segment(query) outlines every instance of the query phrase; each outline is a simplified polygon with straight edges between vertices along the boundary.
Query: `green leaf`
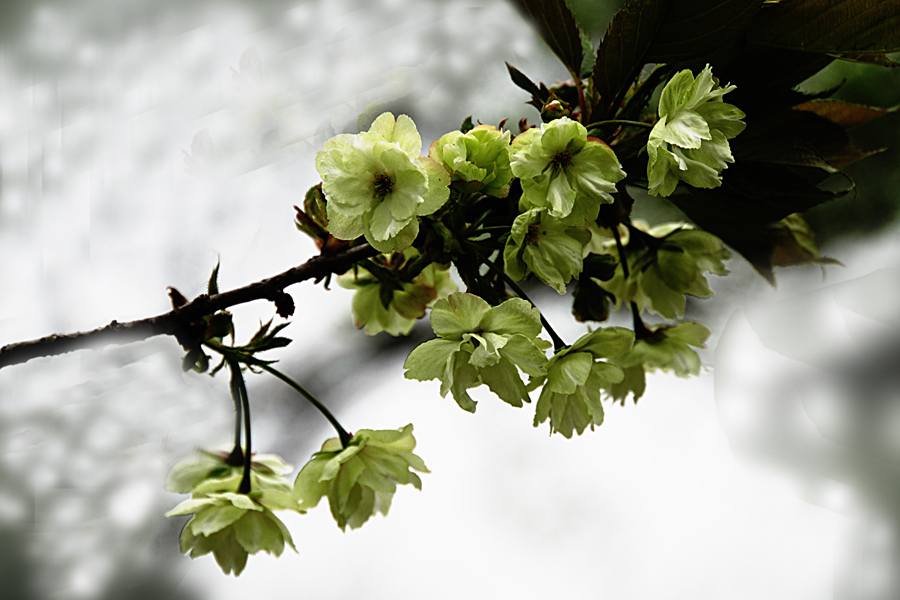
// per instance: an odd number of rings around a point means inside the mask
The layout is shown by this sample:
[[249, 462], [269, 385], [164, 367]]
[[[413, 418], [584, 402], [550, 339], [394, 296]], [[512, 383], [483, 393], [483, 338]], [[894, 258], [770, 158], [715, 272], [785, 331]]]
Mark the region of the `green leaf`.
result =
[[900, 50], [900, 6], [894, 1], [873, 2], [869, 0], [793, 0], [768, 5], [757, 15], [748, 31], [748, 38], [755, 42], [781, 47], [815, 52], [849, 54], [891, 53]]
[[514, 84], [522, 89], [532, 95], [532, 104], [540, 110], [540, 107], [549, 100], [550, 94], [548, 90], [540, 88], [530, 79], [519, 70], [511, 65], [507, 61], [506, 65], [510, 76]]
[[665, 18], [644, 57], [645, 62], [673, 62], [706, 54], [720, 46], [739, 37], [750, 24], [762, 4], [762, 0], [671, 0]]
[[406, 379], [413, 379], [423, 381], [434, 379], [443, 379], [449, 366], [451, 357], [459, 348], [462, 342], [442, 339], [434, 339], [425, 342], [413, 349], [410, 353], [404, 365], [406, 371], [404, 375]]
[[757, 271], [771, 283], [775, 283], [772, 259], [774, 241], [769, 226], [793, 213], [802, 211], [844, 195], [850, 191], [830, 191], [816, 186], [819, 170], [808, 167], [795, 167], [787, 165], [764, 164], [738, 160], [728, 170], [722, 186], [714, 189], [694, 190], [686, 194], [674, 194], [668, 198], [701, 228], [715, 235], [747, 259]]
[[815, 243], [813, 231], [800, 214], [793, 214], [770, 226], [770, 230], [773, 243], [771, 259], [773, 266], [789, 266], [812, 263], [821, 264], [842, 264], [834, 259], [821, 256]]
[[637, 73], [646, 62], [645, 56], [663, 22], [670, 0], [627, 0], [620, 10], [615, 14], [597, 51], [592, 77], [595, 88], [601, 96], [601, 106], [608, 108], [616, 97], [631, 84]]
[[221, 261], [217, 260], [217, 264], [212, 272], [208, 282], [207, 290], [207, 294], [210, 296], [217, 295], [219, 292], [218, 281], [218, 277], [220, 266], [220, 262]]
[[573, 75], [580, 76], [580, 72], [583, 58], [583, 50], [580, 31], [573, 16], [571, 11], [564, 0], [512, 0], [513, 4], [518, 7], [535, 26], [546, 43]]

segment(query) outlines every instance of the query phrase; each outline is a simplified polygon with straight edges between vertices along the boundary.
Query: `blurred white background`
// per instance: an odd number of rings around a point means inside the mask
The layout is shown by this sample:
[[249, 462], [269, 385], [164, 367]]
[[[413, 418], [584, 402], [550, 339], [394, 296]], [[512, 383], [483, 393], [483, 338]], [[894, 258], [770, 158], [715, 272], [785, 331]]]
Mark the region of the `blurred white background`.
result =
[[[181, 498], [161, 491], [165, 472], [176, 456], [230, 439], [232, 406], [224, 379], [180, 372], [180, 349], [170, 338], [35, 361], [0, 371], [0, 583], [4, 598], [215, 598], [223, 600], [281, 594], [299, 598], [499, 598], [596, 597], [627, 599], [887, 598], [891, 585], [885, 574], [894, 545], [895, 517], [862, 501], [850, 512], [841, 503], [854, 482], [841, 481], [822, 495], [804, 493], [809, 467], [786, 458], [751, 467], [745, 445], [733, 456], [735, 413], [717, 412], [711, 369], [694, 381], [654, 375], [639, 406], [610, 406], [604, 426], [571, 441], [531, 428], [532, 415], [484, 394], [474, 417], [439, 396], [437, 384], [405, 381], [401, 366], [409, 347], [352, 330], [348, 291], [306, 285], [290, 288], [299, 310], [286, 331], [296, 342], [281, 354], [283, 368], [319, 393], [349, 429], [415, 426], [419, 452], [433, 473], [424, 477], [424, 490], [400, 489], [389, 518], [375, 518], [358, 531], [340, 533], [324, 505], [308, 515], [287, 519], [300, 554], [252, 557], [240, 579], [223, 576], [211, 556], [193, 561], [178, 554], [179, 522], [161, 518]], [[388, 110], [413, 116], [426, 144], [470, 115], [486, 123], [536, 116], [506, 76], [504, 61], [545, 82], [566, 74], [506, 2], [372, 0], [213, 2], [81, 0], [32, 2], [6, 2], [0, 49], [0, 345], [57, 332], [76, 331], [165, 312], [169, 285], [191, 297], [200, 293], [217, 258], [222, 262], [220, 285], [225, 290], [282, 271], [312, 256], [315, 247], [293, 228], [292, 207], [317, 180], [312, 159], [324, 140]], [[280, 452], [298, 467], [332, 432], [277, 381], [249, 381], [257, 450]], [[708, 301], [699, 308], [718, 336], [735, 307], [757, 308], [823, 284], [818, 268], [783, 273], [775, 291], [734, 258], [714, 309]], [[898, 261], [896, 234], [831, 249], [847, 268], [829, 270], [829, 282], [851, 280]], [[233, 310], [239, 334], [249, 336], [274, 310], [260, 302]], [[538, 299], [565, 338], [583, 331], [553, 297]], [[725, 364], [765, 364], [738, 344], [730, 347]], [[863, 577], [855, 571], [862, 546], [874, 554]], [[755, 370], [753, 381], [766, 381], [768, 371]]]

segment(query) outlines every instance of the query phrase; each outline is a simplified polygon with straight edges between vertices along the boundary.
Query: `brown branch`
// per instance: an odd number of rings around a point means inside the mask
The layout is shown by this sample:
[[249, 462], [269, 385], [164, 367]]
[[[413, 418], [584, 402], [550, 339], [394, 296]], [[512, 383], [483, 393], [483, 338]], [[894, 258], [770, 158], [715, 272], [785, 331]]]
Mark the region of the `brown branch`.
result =
[[367, 245], [361, 245], [338, 254], [319, 255], [304, 263], [272, 277], [232, 290], [211, 296], [204, 294], [176, 309], [160, 315], [123, 323], [113, 320], [108, 324], [93, 330], [68, 334], [57, 334], [33, 340], [9, 344], [0, 348], [0, 368], [25, 362], [33, 358], [57, 355], [97, 345], [129, 343], [158, 335], [177, 335], [185, 328], [202, 317], [233, 306], [257, 300], [267, 300], [275, 302], [280, 311], [284, 304], [285, 288], [293, 284], [312, 279], [318, 280], [330, 274], [342, 272], [358, 261], [376, 255], [377, 251]]

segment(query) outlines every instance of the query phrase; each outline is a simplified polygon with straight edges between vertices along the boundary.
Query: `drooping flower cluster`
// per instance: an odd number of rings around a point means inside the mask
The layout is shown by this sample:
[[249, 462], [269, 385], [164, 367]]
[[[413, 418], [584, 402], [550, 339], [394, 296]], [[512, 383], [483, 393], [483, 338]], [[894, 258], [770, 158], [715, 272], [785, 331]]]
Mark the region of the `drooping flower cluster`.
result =
[[425, 316], [426, 310], [436, 299], [444, 297], [457, 289], [449, 276], [448, 270], [434, 263], [427, 265], [411, 282], [400, 279], [400, 270], [420, 254], [412, 247], [401, 253], [376, 257], [377, 263], [372, 264], [371, 271], [360, 265], [338, 277], [340, 287], [356, 290], [352, 302], [352, 311], [356, 327], [363, 328], [369, 336], [384, 330], [393, 336], [408, 335], [417, 320]]
[[567, 225], [565, 221], [553, 217], [544, 209], [531, 209], [521, 214], [515, 219], [504, 249], [504, 258], [507, 273], [516, 281], [522, 279], [530, 270], [546, 284], [554, 288], [559, 294], [564, 294], [566, 290], [565, 285], [573, 278], [577, 278], [583, 268], [583, 252], [585, 245], [591, 240], [591, 233], [585, 228]]
[[374, 248], [385, 253], [405, 250], [413, 242], [419, 231], [418, 217], [436, 212], [449, 198], [449, 176], [446, 170], [431, 158], [419, 156], [422, 143], [414, 122], [405, 114], [396, 119], [391, 113], [384, 113], [375, 120], [368, 131], [354, 135], [342, 134], [328, 140], [316, 157], [316, 168], [322, 178], [329, 232], [338, 239], [353, 240], [362, 235]]
[[686, 377], [698, 375], [702, 364], [699, 356], [693, 348], [704, 348], [711, 331], [702, 324], [691, 322], [684, 322], [669, 326], [661, 326], [647, 330], [644, 334], [637, 338], [631, 351], [609, 360], [623, 369], [624, 379], [609, 387], [608, 392], [613, 399], [623, 402], [630, 393], [635, 401], [643, 395], [646, 385], [645, 373], [657, 370], [671, 372], [680, 377]]
[[441, 382], [441, 396], [451, 392], [458, 405], [469, 412], [475, 412], [476, 404], [466, 390], [485, 384], [505, 402], [518, 407], [529, 401], [527, 388], [518, 373], [517, 369], [533, 377], [542, 377], [547, 359], [544, 351], [550, 344], [538, 337], [542, 328], [538, 311], [525, 300], [512, 298], [493, 308], [480, 297], [467, 293], [454, 293], [444, 300], [437, 301], [431, 311], [431, 321], [434, 331], [439, 337], [421, 344], [411, 352], [405, 363], [405, 378], [424, 381], [438, 378]]
[[348, 526], [358, 528], [377, 512], [387, 515], [397, 486], [409, 484], [421, 490], [421, 479], [412, 471], [429, 472], [421, 458], [412, 452], [416, 445], [411, 424], [397, 430], [358, 430], [345, 449], [337, 438], [329, 439], [298, 474], [294, 484], [294, 491], [303, 509], [311, 509], [318, 505], [323, 497], [327, 497], [332, 515], [342, 530]]
[[734, 161], [728, 141], [743, 131], [745, 114], [733, 105], [723, 102], [722, 96], [736, 88], [732, 84], [721, 88], [712, 75], [711, 69], [708, 64], [695, 79], [690, 70], [681, 70], [664, 86], [659, 103], [659, 120], [651, 131], [647, 145], [648, 161], [648, 192], [653, 195], [670, 196], [680, 180], [699, 188], [713, 188], [721, 185], [721, 171]]
[[243, 467], [229, 462], [229, 453], [223, 452], [202, 452], [177, 463], [170, 472], [166, 486], [168, 490], [179, 493], [191, 493], [191, 498], [184, 501], [167, 513], [167, 517], [193, 515], [183, 528], [181, 536], [181, 551], [193, 558], [212, 553], [223, 572], [239, 575], [246, 566], [248, 555], [263, 551], [279, 557], [287, 545], [296, 551], [290, 533], [273, 511], [278, 510], [301, 511], [290, 484], [283, 476], [293, 469], [276, 455], [255, 455], [251, 461], [251, 490], [248, 494], [237, 493], [243, 474]]
[[601, 391], [623, 380], [624, 374], [620, 366], [601, 360], [621, 356], [631, 351], [635, 333], [627, 329], [611, 327], [596, 330], [583, 336], [572, 345], [557, 352], [550, 360], [547, 366], [547, 374], [536, 407], [534, 425], [538, 426], [549, 419], [551, 431], [570, 439], [574, 432], [580, 435], [587, 427], [602, 424], [604, 414], [601, 399]]
[[654, 312], [670, 319], [683, 316], [686, 304], [685, 294], [700, 298], [711, 297], [713, 293], [704, 274], [708, 272], [721, 276], [727, 275], [728, 271], [723, 262], [731, 256], [717, 237], [683, 223], [668, 223], [651, 228], [639, 221], [633, 221], [629, 239], [624, 240], [627, 246], [626, 255], [630, 273], [626, 280], [620, 263], [611, 280], [598, 284], [615, 296], [617, 305], [623, 302], [635, 302], [639, 309]]

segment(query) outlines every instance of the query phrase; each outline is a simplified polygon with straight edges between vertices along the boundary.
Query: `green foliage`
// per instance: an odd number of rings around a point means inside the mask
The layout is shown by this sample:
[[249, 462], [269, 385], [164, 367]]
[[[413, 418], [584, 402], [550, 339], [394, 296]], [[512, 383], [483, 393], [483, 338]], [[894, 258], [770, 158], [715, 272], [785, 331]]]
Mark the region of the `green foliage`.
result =
[[881, 54], [900, 51], [900, 12], [894, 2], [872, 2], [868, 0], [793, 0], [789, 2], [778, 2], [764, 8], [749, 30], [749, 38], [754, 42], [809, 51], [833, 54], [862, 55]]
[[421, 490], [421, 480], [414, 470], [424, 473], [429, 472], [421, 458], [412, 452], [416, 445], [411, 424], [397, 430], [359, 430], [344, 448], [336, 437], [328, 440], [299, 473], [294, 484], [294, 491], [303, 509], [316, 507], [323, 497], [327, 497], [332, 514], [340, 528], [358, 528], [377, 512], [387, 515], [397, 486], [409, 484]]
[[582, 35], [571, 11], [564, 0], [513, 0], [513, 4], [521, 10], [537, 28], [538, 32], [552, 50], [573, 75], [580, 76], [584, 57], [584, 48], [582, 44]]

